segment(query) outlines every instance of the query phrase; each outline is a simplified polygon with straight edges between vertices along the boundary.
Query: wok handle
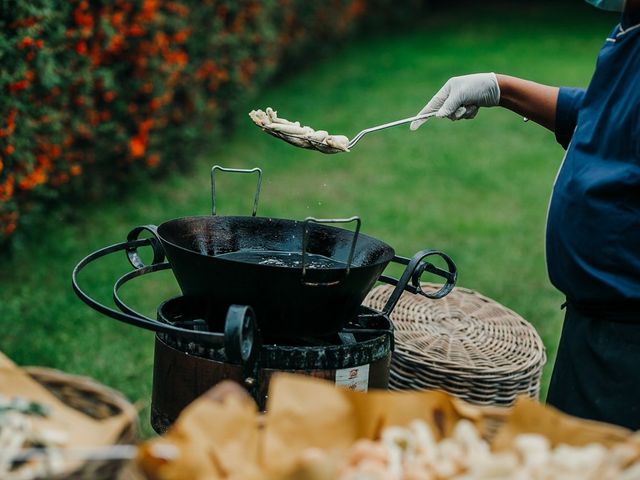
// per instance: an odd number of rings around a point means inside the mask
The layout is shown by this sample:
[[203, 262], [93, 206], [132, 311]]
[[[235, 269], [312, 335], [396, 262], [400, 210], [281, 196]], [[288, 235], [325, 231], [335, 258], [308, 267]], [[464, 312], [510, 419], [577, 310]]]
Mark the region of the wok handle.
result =
[[212, 215], [216, 216], [216, 186], [215, 182], [216, 172], [219, 171], [233, 173], [257, 173], [258, 177], [254, 199], [252, 214], [252, 216], [256, 216], [262, 181], [262, 171], [260, 168], [246, 169], [228, 168], [216, 165], [211, 168], [211, 184], [212, 206]]
[[[105, 247], [86, 256], [75, 266], [72, 272], [72, 287], [77, 296], [90, 307], [100, 313], [127, 324], [153, 331], [178, 336], [192, 341], [196, 341], [210, 345], [220, 346], [224, 344], [224, 335], [220, 333], [194, 331], [160, 323], [145, 316], [137, 313], [133, 314], [113, 309], [102, 304], [91, 297], [82, 289], [78, 281], [78, 275], [86, 266], [100, 258], [115, 252], [145, 246], [152, 245], [152, 239], [140, 239], [130, 242], [124, 242]], [[116, 284], [118, 288], [129, 279], [151, 272], [170, 268], [168, 263], [159, 263], [129, 272], [130, 277], [126, 280], [120, 279]], [[134, 312], [130, 308], [126, 312]]]
[[[303, 225], [302, 254], [302, 283], [311, 286], [326, 286], [338, 284], [349, 274], [361, 226], [361, 219], [357, 216], [352, 216], [354, 217], [339, 219], [320, 219], [313, 217], [308, 217], [304, 220]], [[309, 282], [305, 280], [307, 272], [306, 259], [307, 250], [309, 238], [309, 225], [311, 222], [316, 223], [332, 223], [330, 224], [356, 222], [356, 226], [352, 242], [347, 261], [347, 267], [343, 279], [330, 282]]]
[[[442, 298], [452, 291], [457, 281], [457, 267], [451, 258], [444, 253], [436, 250], [424, 250], [417, 253], [410, 259], [399, 256], [395, 256], [392, 261], [407, 266], [399, 280], [392, 277], [382, 275], [379, 280], [396, 286], [388, 300], [383, 310], [384, 315], [390, 315], [404, 290], [408, 291], [415, 294], [420, 294], [431, 299], [438, 299]], [[425, 271], [444, 278], [446, 281], [442, 287], [435, 292], [429, 293], [423, 291], [420, 284], [420, 278]], [[431, 256], [435, 256], [443, 258], [447, 265], [447, 270], [438, 267], [424, 260]]]
[[[152, 264], [160, 264], [164, 261], [165, 257], [164, 249], [159, 239], [156, 225], [146, 225], [144, 226], [139, 226], [130, 231], [127, 237], [127, 242], [132, 245], [138, 239], [140, 234], [144, 231], [150, 232], [153, 236], [148, 239], [153, 251], [153, 257]], [[141, 259], [137, 250], [137, 246], [126, 246], [126, 253], [130, 263], [134, 268], [139, 269], [146, 267], [146, 264]]]

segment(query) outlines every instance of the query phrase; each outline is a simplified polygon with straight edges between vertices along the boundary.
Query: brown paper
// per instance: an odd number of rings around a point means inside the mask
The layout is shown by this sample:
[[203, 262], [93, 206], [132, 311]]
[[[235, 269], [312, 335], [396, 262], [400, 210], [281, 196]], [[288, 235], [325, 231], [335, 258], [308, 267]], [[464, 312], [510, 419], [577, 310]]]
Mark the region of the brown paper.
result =
[[567, 415], [548, 405], [542, 405], [532, 399], [522, 396], [517, 401], [504, 424], [497, 433], [492, 445], [495, 450], [502, 450], [510, 448], [516, 435], [524, 433], [531, 433], [540, 434], [546, 437], [554, 448], [559, 444], [565, 444], [573, 446], [583, 446], [592, 443], [599, 443], [607, 447], [627, 441], [631, 438], [631, 431], [624, 428], [608, 424], [580, 419]]
[[[259, 421], [257, 406], [238, 385], [225, 382], [190, 404], [183, 412], [165, 436], [145, 443], [140, 447], [139, 462], [144, 472], [148, 477], [169, 480], [187, 479], [192, 480], [208, 480], [238, 478], [246, 479], [261, 478], [257, 470], [258, 457]], [[167, 446], [177, 448], [175, 461], [163, 459], [162, 455]]]
[[458, 420], [462, 418], [454, 407], [451, 397], [441, 391], [421, 392], [415, 391], [403, 392], [372, 391], [367, 393], [339, 390], [352, 404], [358, 427], [357, 438], [377, 439], [384, 428], [390, 426], [406, 426], [412, 421], [417, 419], [422, 420], [431, 426], [435, 434], [440, 438], [449, 436]]
[[332, 455], [346, 451], [357, 438], [358, 434], [357, 412], [345, 391], [337, 389], [333, 384], [308, 377], [283, 374], [277, 374], [272, 377], [270, 384], [262, 452], [262, 464], [267, 472], [276, 475], [290, 471], [300, 460], [302, 453], [309, 448], [318, 448]]
[[0, 368], [4, 368], [15, 367], [15, 364], [5, 355], [1, 352], [0, 353]]
[[[481, 434], [491, 437], [500, 426], [494, 443], [496, 448], [505, 449], [511, 446], [518, 433], [539, 433], [548, 437], [553, 444], [583, 445], [594, 442], [608, 446], [629, 440], [630, 432], [618, 427], [572, 418], [527, 398], [520, 399], [512, 410], [473, 406], [440, 392], [397, 392], [375, 391], [364, 393], [337, 388], [331, 382], [287, 373], [272, 376], [266, 415], [259, 415], [255, 404], [244, 395], [225, 393], [223, 384], [210, 391], [218, 397], [218, 401], [200, 398], [184, 411], [165, 439], [178, 445], [182, 454], [174, 461], [165, 462], [160, 468], [145, 468], [148, 478], [159, 480], [235, 478], [281, 480], [334, 480], [342, 461], [355, 441], [362, 438], [377, 439], [382, 429], [388, 426], [404, 426], [417, 418], [424, 421], [443, 437], [448, 437], [459, 419], [468, 419], [478, 426]], [[159, 439], [144, 445], [143, 451], [149, 452], [149, 446], [164, 441]]]
[[[67, 437], [66, 447], [71, 448], [75, 447], [102, 446], [114, 444], [130, 419], [124, 413], [102, 420], [96, 420], [81, 412], [66, 405], [12, 362], [5, 356], [0, 353], [0, 393], [9, 397], [23, 397], [31, 401], [46, 405], [50, 410], [50, 416], [43, 418], [32, 416], [32, 421], [37, 428], [46, 429], [64, 432]], [[68, 470], [73, 470], [80, 465], [80, 461], [69, 461]]]
[[262, 467], [267, 477], [290, 480], [328, 480], [336, 478], [337, 467], [355, 441], [362, 438], [377, 439], [383, 429], [389, 426], [405, 426], [419, 418], [429, 424], [442, 437], [449, 436], [458, 420], [462, 418], [449, 395], [439, 392], [390, 392], [384, 391], [356, 392], [346, 389], [336, 388], [334, 384], [309, 377], [287, 374], [277, 374], [271, 379], [265, 424]]

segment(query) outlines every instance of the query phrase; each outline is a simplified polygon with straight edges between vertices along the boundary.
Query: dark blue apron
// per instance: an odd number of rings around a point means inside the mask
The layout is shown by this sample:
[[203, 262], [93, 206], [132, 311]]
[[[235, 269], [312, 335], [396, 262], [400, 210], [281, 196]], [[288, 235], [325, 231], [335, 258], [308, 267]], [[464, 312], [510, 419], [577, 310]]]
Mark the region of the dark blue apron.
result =
[[547, 398], [548, 403], [567, 413], [578, 417], [615, 424], [635, 430], [640, 428], [640, 309], [635, 317], [631, 314], [619, 315], [611, 319], [604, 316], [596, 317], [593, 312], [578, 311], [576, 307], [568, 303], [559, 347]]

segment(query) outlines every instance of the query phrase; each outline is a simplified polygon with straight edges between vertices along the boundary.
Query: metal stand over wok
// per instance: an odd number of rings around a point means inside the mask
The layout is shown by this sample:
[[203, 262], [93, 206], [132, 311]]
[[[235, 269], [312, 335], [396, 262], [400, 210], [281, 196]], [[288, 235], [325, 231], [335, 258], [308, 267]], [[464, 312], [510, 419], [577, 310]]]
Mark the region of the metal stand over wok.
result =
[[[388, 318], [404, 290], [434, 299], [442, 298], [452, 290], [456, 281], [456, 266], [449, 256], [436, 250], [422, 250], [410, 258], [396, 256], [392, 248], [378, 240], [360, 233], [360, 220], [357, 216], [345, 219], [317, 219], [311, 217], [302, 222], [288, 220], [256, 217], [262, 174], [261, 169], [243, 170], [214, 166], [211, 172], [212, 200], [212, 216], [174, 219], [157, 226], [149, 225], [133, 228], [126, 241], [100, 249], [83, 258], [72, 271], [72, 285], [75, 293], [91, 308], [116, 320], [211, 349], [222, 351], [227, 362], [242, 366], [245, 386], [255, 395], [259, 366], [258, 356], [262, 338], [273, 338], [284, 334], [291, 336], [323, 335], [338, 332], [347, 336], [353, 333], [386, 333], [393, 342], [393, 330]], [[159, 310], [157, 319], [151, 319], [127, 306], [119, 295], [120, 288], [133, 279], [171, 268], [186, 298], [204, 302], [203, 317], [181, 322], [169, 320]], [[219, 171], [241, 173], [258, 173], [252, 217], [221, 217], [216, 215], [216, 175]], [[123, 250], [134, 269], [121, 276], [113, 285], [113, 299], [118, 309], [103, 305], [84, 291], [78, 281], [78, 275], [89, 263]], [[236, 261], [228, 255], [247, 251], [251, 254], [297, 252], [296, 263], [284, 266]], [[381, 312], [362, 307], [361, 302], [377, 280], [397, 286]], [[446, 279], [438, 292], [426, 293], [420, 287], [420, 277], [426, 271]], [[391, 261], [407, 266], [398, 280], [381, 273]], [[150, 247], [153, 254], [152, 264], [146, 266], [138, 253], [139, 247]], [[327, 268], [312, 268], [310, 258], [321, 255], [331, 262]], [[356, 222], [355, 232], [323, 225]], [[447, 269], [439, 268], [426, 260], [430, 257], [439, 257], [445, 261]], [[144, 230], [153, 234], [150, 238], [137, 238]], [[256, 293], [256, 285], [262, 288]]]

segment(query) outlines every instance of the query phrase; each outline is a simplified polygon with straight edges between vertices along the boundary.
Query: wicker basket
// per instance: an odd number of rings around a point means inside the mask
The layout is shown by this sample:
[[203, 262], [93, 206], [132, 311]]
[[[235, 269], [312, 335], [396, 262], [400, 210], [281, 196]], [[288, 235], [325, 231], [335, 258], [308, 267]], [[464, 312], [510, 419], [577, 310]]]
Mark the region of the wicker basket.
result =
[[[23, 369], [35, 380], [68, 406], [82, 412], [95, 419], [103, 419], [123, 413], [128, 420], [115, 443], [123, 445], [136, 444], [138, 437], [138, 418], [136, 409], [118, 392], [96, 382], [90, 378], [72, 375], [57, 370], [37, 367], [28, 367]], [[117, 479], [128, 462], [123, 460], [93, 461], [86, 462], [77, 470], [53, 477], [56, 480], [92, 479], [96, 480]]]
[[[456, 288], [445, 298], [433, 301], [422, 296], [404, 292], [391, 315], [395, 330], [396, 345], [391, 364], [390, 388], [394, 390], [413, 389], [440, 389], [475, 404], [483, 405], [510, 406], [521, 393], [536, 398], [539, 394], [542, 369], [546, 361], [544, 345], [534, 328], [517, 314], [492, 300], [468, 289]], [[382, 309], [394, 288], [384, 285], [371, 290], [364, 304], [376, 309]], [[423, 291], [436, 291], [440, 286], [422, 284]]]

